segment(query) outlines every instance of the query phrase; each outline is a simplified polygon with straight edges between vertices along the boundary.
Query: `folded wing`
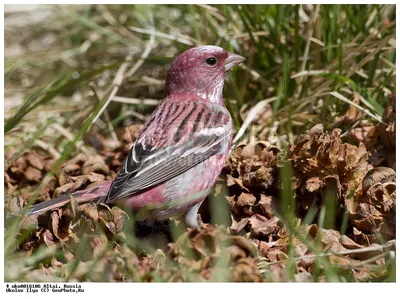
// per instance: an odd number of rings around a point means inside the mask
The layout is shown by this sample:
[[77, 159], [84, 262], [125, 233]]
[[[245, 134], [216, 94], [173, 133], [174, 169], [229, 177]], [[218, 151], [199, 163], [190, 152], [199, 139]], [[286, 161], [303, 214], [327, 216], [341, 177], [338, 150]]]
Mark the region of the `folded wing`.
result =
[[230, 140], [232, 125], [229, 113], [225, 108], [215, 104], [198, 101], [182, 101], [178, 102], [166, 99], [156, 110], [145, 125], [126, 158], [121, 169], [114, 180], [108, 194], [102, 201], [110, 202], [127, 197], [164, 182], [179, 175], [216, 154], [225, 152]]

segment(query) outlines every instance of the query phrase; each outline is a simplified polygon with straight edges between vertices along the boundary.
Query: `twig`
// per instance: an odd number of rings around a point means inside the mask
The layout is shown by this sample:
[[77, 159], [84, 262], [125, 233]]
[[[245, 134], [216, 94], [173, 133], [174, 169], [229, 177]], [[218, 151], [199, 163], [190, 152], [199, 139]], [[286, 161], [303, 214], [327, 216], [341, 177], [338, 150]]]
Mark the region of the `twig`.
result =
[[349, 71], [346, 75], [347, 77], [351, 77], [353, 74], [367, 63], [372, 60], [373, 60], [376, 54], [379, 53], [384, 46], [393, 36], [394, 35], [390, 35], [385, 38], [381, 40], [378, 44], [375, 49], [374, 49], [365, 57], [357, 64], [355, 66], [351, 67]]
[[[106, 109], [104, 112], [104, 118], [105, 116], [107, 126], [111, 134], [113, 140], [116, 147], [120, 145], [117, 135], [111, 121], [111, 119]], [[98, 101], [101, 102], [102, 102], [101, 96], [98, 93], [95, 87], [95, 86], [94, 82], [89, 82], [89, 85]]]
[[[300, 111], [301, 111], [304, 106], [308, 104], [309, 101], [318, 97], [323, 97], [329, 95], [330, 95], [330, 91], [328, 91], [332, 89], [326, 88], [324, 89], [320, 89], [310, 96], [297, 100], [292, 103], [292, 107], [294, 107], [295, 108], [293, 112]], [[289, 107], [291, 106], [287, 105], [278, 110], [276, 114], [280, 114], [284, 112], [289, 109]]]
[[158, 79], [145, 75], [143, 75], [141, 79], [142, 79], [142, 81], [152, 85], [156, 85], [157, 86], [163, 87], [165, 83], [165, 80], [162, 80]]
[[[160, 32], [154, 32], [154, 34], [152, 35], [157, 36], [166, 39], [179, 42], [190, 46], [194, 45], [195, 44], [191, 41], [187, 39], [180, 37], [164, 33]], [[127, 26], [130, 30], [136, 32], [146, 34], [151, 34], [151, 30], [144, 29], [131, 26]]]
[[123, 26], [120, 25], [120, 24], [109, 11], [107, 7], [107, 5], [100, 5], [100, 6], [103, 11], [103, 16], [106, 21], [113, 27], [118, 27], [121, 34], [127, 38], [136, 42], [140, 42], [143, 41]]
[[[299, 73], [301, 73], [305, 71], [307, 61], [311, 43], [311, 39], [313, 34], [314, 29], [314, 25], [318, 16], [320, 8], [320, 4], [317, 4], [313, 12], [309, 29], [308, 29], [306, 41], [305, 49], [301, 66]], [[300, 95], [302, 90], [302, 79], [300, 83], [298, 86], [296, 93], [296, 97], [297, 99]]]
[[[248, 33], [243, 33], [241, 32], [233, 36], [233, 38], [234, 40], [239, 39], [250, 39], [250, 34]], [[270, 32], [268, 31], [256, 31], [251, 33], [253, 34], [251, 35], [256, 36], [269, 36], [270, 34]]]
[[159, 100], [155, 99], [148, 99], [130, 98], [118, 96], [115, 96], [113, 100], [113, 101], [122, 103], [131, 104], [136, 104], [152, 106], [157, 106], [160, 102]]
[[342, 95], [337, 92], [330, 92], [331, 95], [355, 107], [366, 114], [373, 118], [379, 122], [386, 125], [388, 124], [384, 123], [380, 117], [376, 116], [369, 111], [369, 110], [362, 107], [357, 104], [346, 98]]
[[277, 131], [280, 123], [279, 121], [274, 121], [271, 128], [270, 129], [269, 135], [267, 141], [271, 144], [276, 144], [279, 149], [281, 149], [281, 147], [279, 137], [276, 136]]
[[144, 62], [145, 60], [149, 55], [152, 49], [155, 42], [154, 30], [154, 26], [153, 23], [154, 23], [152, 15], [150, 15], [152, 27], [151, 28], [151, 33], [149, 41], [146, 46], [145, 50], [141, 56], [141, 57], [129, 71], [127, 72], [126, 77], [127, 78], [132, 76], [140, 67]]
[[49, 152], [54, 158], [58, 160], [60, 157], [61, 156], [59, 152], [51, 145], [39, 139], [37, 139], [34, 141], [35, 145], [36, 145], [45, 150]]
[[[176, 33], [179, 38], [182, 38], [187, 40], [193, 43], [193, 45], [202, 45], [203, 43], [195, 38], [188, 35], [185, 35], [179, 32], [183, 31], [180, 29], [182, 28], [178, 28], [171, 25], [167, 22], [162, 19], [160, 19], [160, 24], [167, 26], [169, 28], [171, 32], [178, 32]], [[179, 41], [178, 39], [177, 41]]]
[[264, 100], [261, 101], [256, 104], [250, 111], [242, 125], [235, 137], [232, 143], [235, 144], [242, 136], [245, 132], [248, 127], [260, 111], [265, 108], [268, 104], [276, 100], [278, 98], [276, 97], [272, 97], [272, 98]]
[[131, 115], [137, 118], [142, 121], [145, 121], [147, 118], [143, 115], [135, 111], [126, 111], [124, 112], [124, 116], [126, 116]]
[[[374, 251], [381, 250], [389, 249], [395, 246], [396, 240], [391, 240], [387, 242], [387, 243], [383, 245], [369, 246], [365, 248], [354, 249], [335, 252], [331, 251], [333, 252], [324, 253], [317, 255], [316, 254], [306, 255], [298, 257], [292, 258], [296, 261], [300, 261], [303, 259], [310, 259], [318, 257], [322, 257], [331, 256], [335, 255], [340, 256], [357, 253], [361, 253]], [[268, 266], [278, 264], [285, 263], [289, 261], [287, 260], [279, 260], [281, 261], [267, 262], [266, 263]]]
[[[55, 123], [51, 125], [52, 128], [59, 132], [70, 141], [71, 141], [74, 139], [74, 135], [67, 129], [63, 127], [57, 123]], [[82, 141], [78, 141], [76, 145], [77, 147], [78, 148], [87, 155], [93, 155], [93, 153], [86, 147], [84, 145]]]
[[342, 134], [341, 134], [340, 138], [342, 138], [348, 135], [350, 134], [348, 133], [350, 133], [352, 129], [356, 128], [361, 122], [361, 119], [358, 120], [347, 130]]
[[263, 76], [253, 69], [251, 69], [244, 64], [239, 64], [241, 65], [237, 66], [248, 72], [254, 79], [255, 80], [268, 85], [269, 83]]
[[140, 67], [143, 63], [150, 53], [153, 47], [155, 41], [154, 32], [154, 24], [153, 17], [150, 13], [151, 30], [152, 34], [151, 33], [150, 39], [147, 45], [145, 50], [138, 61], [133, 65], [133, 67], [126, 71], [129, 66], [131, 61], [133, 57], [132, 53], [128, 54], [127, 59], [126, 57], [127, 62], [123, 63], [118, 70], [113, 82], [113, 86], [112, 90], [105, 103], [98, 113], [94, 119], [92, 123], [96, 122], [99, 117], [108, 106], [110, 102], [111, 102], [118, 91], [120, 86], [125, 79], [132, 76]]
[[347, 265], [350, 267], [348, 268], [361, 267], [368, 264], [372, 262], [374, 262], [381, 258], [383, 258], [391, 252], [389, 252], [386, 251], [378, 255], [372, 257], [363, 261], [358, 262], [351, 265]]
[[126, 58], [126, 62], [121, 65], [116, 74], [112, 84], [112, 89], [108, 97], [103, 106], [93, 120], [92, 123], [96, 122], [103, 112], [108, 106], [111, 101], [116, 94], [124, 78], [123, 74], [124, 74], [130, 63], [133, 57], [133, 53], [129, 53]]
[[211, 6], [206, 4], [196, 4], [196, 5], [205, 9], [207, 13], [208, 13], [214, 16], [222, 22], [226, 23], [226, 18], [222, 15], [219, 13], [219, 9], [216, 7]]
[[290, 76], [291, 79], [299, 78], [300, 77], [316, 75], [325, 74], [330, 73], [325, 70], [312, 70], [310, 71], [304, 71], [296, 73]]

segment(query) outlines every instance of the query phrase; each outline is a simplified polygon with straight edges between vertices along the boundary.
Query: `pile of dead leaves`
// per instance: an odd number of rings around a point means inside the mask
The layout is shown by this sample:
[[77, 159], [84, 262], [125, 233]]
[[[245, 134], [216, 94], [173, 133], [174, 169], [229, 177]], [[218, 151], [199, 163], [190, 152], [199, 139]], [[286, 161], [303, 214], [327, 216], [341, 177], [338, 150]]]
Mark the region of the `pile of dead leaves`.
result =
[[363, 188], [362, 192], [353, 198], [346, 200], [346, 205], [350, 218], [351, 222], [354, 226], [353, 230], [354, 239], [363, 245], [368, 245], [374, 243], [379, 243], [379, 238], [383, 238], [387, 240], [395, 239], [396, 217], [396, 174], [393, 169], [385, 167], [378, 167], [373, 169], [365, 176], [362, 184]]
[[[262, 276], [257, 266], [258, 255], [255, 246], [246, 238], [239, 236], [233, 236], [227, 233], [225, 229], [208, 225], [204, 225], [200, 231], [195, 229], [186, 232], [179, 237], [175, 243], [170, 243], [168, 253], [176, 267], [171, 269], [175, 276], [173, 280], [184, 281], [198, 280], [203, 281], [245, 281], [249, 282], [253, 281], [258, 282], [263, 280]], [[192, 275], [196, 273], [198, 277], [185, 277], [185, 275]]]
[[[99, 152], [92, 155], [77, 154], [74, 158], [67, 161], [63, 164], [57, 174], [46, 177], [46, 182], [43, 188], [40, 184], [56, 162], [54, 158], [46, 155], [39, 155], [35, 150], [24, 153], [16, 159], [12, 158], [18, 154], [13, 148], [6, 153], [5, 160], [11, 162], [6, 166], [5, 173], [5, 180], [9, 195], [8, 200], [5, 202], [11, 207], [10, 211], [14, 213], [20, 210], [27, 202], [29, 198], [35, 197], [37, 202], [42, 202], [61, 195], [70, 193], [90, 187], [98, 183], [111, 180], [120, 168], [123, 161], [130, 149], [133, 141], [137, 138], [138, 134], [142, 125], [133, 125], [126, 128], [121, 137], [120, 147], [114, 148], [110, 147], [106, 139], [96, 134], [90, 138], [91, 142]], [[36, 194], [38, 188], [40, 193]]]
[[395, 169], [395, 143], [396, 107], [396, 99], [395, 95], [392, 95], [392, 100], [391, 104], [386, 107], [382, 119], [382, 123], [378, 127], [375, 134], [376, 136], [376, 143], [371, 144], [370, 148], [372, 153], [371, 158], [371, 163], [375, 166], [386, 166]]
[[352, 192], [359, 192], [361, 187], [361, 183], [368, 170], [368, 154], [365, 147], [361, 142], [358, 147], [347, 143], [342, 143], [340, 137], [341, 133], [341, 129], [335, 129], [330, 133], [323, 132], [323, 125], [316, 125], [306, 134], [301, 135], [297, 143], [289, 148], [289, 158], [292, 162], [294, 177], [293, 179], [295, 188], [300, 194], [300, 198], [307, 198], [308, 202], [303, 205], [306, 209], [321, 200], [328, 186], [332, 186], [336, 192], [336, 197], [341, 203]]
[[[134, 219], [119, 208], [91, 203], [80, 205], [72, 197], [66, 207], [22, 219], [17, 235], [22, 239], [15, 251], [31, 257], [43, 247], [57, 249], [59, 253], [33, 267], [23, 268], [26, 273], [86, 281], [285, 281], [306, 281], [339, 279], [337, 275], [353, 281], [381, 280], [387, 278], [391, 265], [388, 261], [395, 249], [396, 175], [389, 158], [377, 162], [376, 153], [369, 150], [372, 142], [380, 141], [384, 150], [394, 149], [394, 132], [395, 112], [394, 104], [386, 109], [383, 124], [377, 126], [365, 145], [359, 138], [353, 143], [345, 142], [351, 140], [338, 127], [328, 131], [321, 125], [316, 125], [303, 135], [284, 153], [264, 141], [239, 145], [231, 152], [220, 179], [226, 182], [227, 194], [223, 194], [228, 204], [232, 222], [230, 226], [203, 225], [200, 230], [192, 229], [184, 230], [181, 223], [149, 225], [149, 230], [134, 226]], [[15, 150], [7, 152], [5, 173], [7, 213], [18, 213], [33, 195], [39, 201], [45, 201], [57, 196], [85, 189], [113, 178], [141, 127], [133, 126], [125, 130], [120, 139], [122, 144], [117, 148], [112, 148], [104, 137], [98, 136], [90, 141], [97, 150], [97, 154], [90, 157], [80, 154], [65, 162], [55, 176], [45, 176], [56, 161], [50, 157], [31, 150], [18, 156]], [[280, 169], [285, 161], [291, 163], [293, 174], [291, 181], [295, 201], [294, 226], [290, 232], [284, 213], [289, 207], [282, 207]], [[328, 228], [318, 226], [328, 206], [333, 208], [335, 217]], [[346, 116], [339, 118], [335, 125], [348, 123], [352, 126], [361, 116], [350, 109]], [[223, 193], [223, 188], [217, 187], [216, 192]], [[141, 235], [133, 238], [135, 229]], [[142, 238], [147, 230], [151, 234]], [[147, 242], [151, 238], [158, 242]], [[72, 269], [70, 263], [77, 263]], [[38, 188], [44, 180], [43, 188]]]
[[260, 141], [253, 144], [239, 144], [232, 152], [226, 163], [224, 171], [229, 192], [226, 198], [231, 209], [232, 223], [230, 230], [232, 234], [242, 234], [246, 232], [251, 232], [252, 236], [258, 236], [263, 235], [272, 237], [276, 231], [279, 220], [274, 214], [274, 210], [276, 205], [277, 173], [278, 150], [270, 145], [266, 142]]

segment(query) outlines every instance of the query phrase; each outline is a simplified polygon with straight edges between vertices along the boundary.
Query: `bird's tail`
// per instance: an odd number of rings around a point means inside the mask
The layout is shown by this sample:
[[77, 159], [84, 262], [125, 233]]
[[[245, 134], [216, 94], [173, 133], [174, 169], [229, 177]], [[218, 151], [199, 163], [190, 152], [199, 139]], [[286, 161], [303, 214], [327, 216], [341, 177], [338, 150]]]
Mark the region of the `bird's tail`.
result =
[[37, 214], [41, 214], [47, 211], [62, 207], [63, 206], [70, 202], [70, 197], [71, 195], [64, 194], [56, 198], [51, 199], [51, 200], [34, 205], [30, 208], [28, 209], [27, 214], [28, 216]]
[[37, 214], [41, 214], [50, 210], [51, 210], [63, 207], [71, 201], [71, 197], [75, 199], [78, 204], [82, 204], [94, 201], [98, 202], [97, 201], [102, 198], [106, 196], [111, 185], [111, 182], [106, 182], [96, 186], [92, 188], [79, 191], [75, 192], [71, 194], [65, 194], [45, 202], [34, 205], [28, 209], [27, 214], [28, 216]]

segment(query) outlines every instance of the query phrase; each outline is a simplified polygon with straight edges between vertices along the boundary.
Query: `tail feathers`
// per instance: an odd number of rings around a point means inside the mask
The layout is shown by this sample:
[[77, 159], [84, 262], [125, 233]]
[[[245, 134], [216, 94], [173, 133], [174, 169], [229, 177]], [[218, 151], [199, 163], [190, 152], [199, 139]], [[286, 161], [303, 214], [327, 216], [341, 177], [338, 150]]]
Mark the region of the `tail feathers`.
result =
[[[70, 197], [74, 195], [70, 195], [66, 194], [67, 195], [62, 195], [56, 198], [51, 199], [51, 200], [34, 205], [27, 211], [27, 216], [44, 213], [50, 210], [52, 210], [60, 208], [66, 205], [71, 201]], [[74, 198], [79, 205], [82, 204], [95, 201], [96, 202], [98, 202], [99, 198], [103, 198], [101, 197], [74, 197]]]
[[60, 197], [54, 198], [48, 201], [37, 204], [33, 206], [27, 211], [27, 215], [29, 216], [31, 215], [40, 214], [48, 211], [51, 210], [62, 207], [67, 204], [70, 200], [69, 195], [61, 195]]
[[110, 187], [111, 183], [109, 180], [92, 188], [81, 191], [78, 191], [74, 193], [62, 195], [45, 202], [37, 204], [33, 206], [28, 210], [27, 215], [32, 215], [39, 214], [55, 209], [60, 208], [64, 206], [70, 202], [70, 196], [74, 197], [78, 204], [82, 204], [94, 201], [98, 201], [106, 196]]

